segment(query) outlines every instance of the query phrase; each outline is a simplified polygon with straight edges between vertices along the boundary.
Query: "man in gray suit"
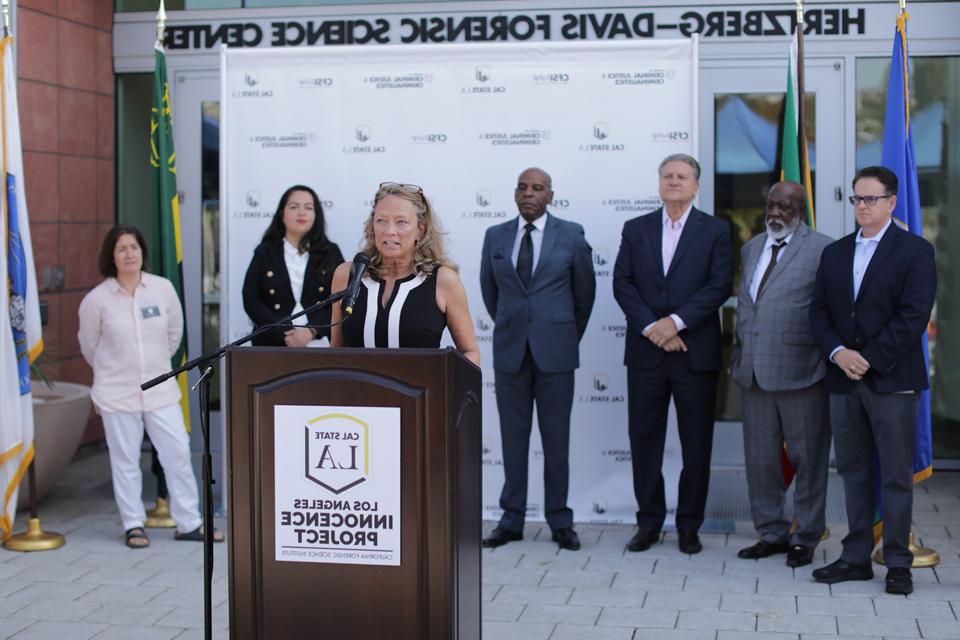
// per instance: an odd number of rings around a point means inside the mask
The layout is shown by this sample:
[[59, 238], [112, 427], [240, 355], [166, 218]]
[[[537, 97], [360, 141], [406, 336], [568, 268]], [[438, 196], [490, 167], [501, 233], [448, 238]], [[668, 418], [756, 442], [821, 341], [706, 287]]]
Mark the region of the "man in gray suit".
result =
[[[732, 358], [732, 377], [741, 388], [746, 472], [753, 520], [761, 540], [737, 553], [740, 558], [756, 559], [786, 552], [788, 567], [809, 565], [825, 527], [825, 509], [830, 439], [828, 394], [824, 384], [825, 367], [810, 330], [809, 309], [821, 253], [833, 240], [801, 223], [805, 210], [805, 190], [795, 182], [779, 182], [770, 189], [765, 208], [766, 232], [753, 238], [741, 250], [742, 275], [738, 293], [736, 337]], [[794, 515], [798, 526], [791, 535], [785, 512], [785, 481], [780, 459], [785, 442], [788, 460], [795, 471]]]
[[526, 509], [529, 442], [535, 401], [544, 455], [545, 517], [552, 531], [552, 538], [563, 549], [578, 550], [581, 542], [573, 528], [573, 513], [567, 506], [569, 431], [574, 389], [574, 371], [579, 365], [579, 342], [584, 333], [595, 297], [595, 276], [592, 263], [592, 251], [579, 224], [562, 220], [547, 212], [547, 206], [553, 199], [551, 176], [539, 168], [529, 168], [519, 175], [514, 197], [521, 216], [488, 229], [483, 242], [480, 279], [485, 307], [494, 321], [493, 350], [496, 394], [502, 441], [505, 480], [500, 499], [503, 514], [498, 525], [483, 542], [483, 547], [496, 547], [522, 538]]

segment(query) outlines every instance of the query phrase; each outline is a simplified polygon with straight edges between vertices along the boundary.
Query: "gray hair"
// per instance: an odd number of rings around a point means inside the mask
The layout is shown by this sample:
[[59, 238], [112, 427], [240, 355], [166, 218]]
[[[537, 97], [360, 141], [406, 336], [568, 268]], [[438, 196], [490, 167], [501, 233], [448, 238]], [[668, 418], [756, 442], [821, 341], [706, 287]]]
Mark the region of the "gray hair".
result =
[[687, 154], [681, 153], [675, 153], [677, 154], [672, 154], [663, 159], [658, 168], [658, 175], [662, 175], [664, 168], [668, 163], [676, 161], [682, 162], [688, 165], [693, 169], [695, 181], [698, 181], [701, 173], [701, 169], [697, 160], [693, 157]]
[[549, 173], [538, 167], [529, 167], [521, 172], [518, 176], [518, 183], [520, 177], [529, 172], [536, 172], [541, 174], [545, 179], [546, 185], [548, 189], [552, 190], [552, 178]]

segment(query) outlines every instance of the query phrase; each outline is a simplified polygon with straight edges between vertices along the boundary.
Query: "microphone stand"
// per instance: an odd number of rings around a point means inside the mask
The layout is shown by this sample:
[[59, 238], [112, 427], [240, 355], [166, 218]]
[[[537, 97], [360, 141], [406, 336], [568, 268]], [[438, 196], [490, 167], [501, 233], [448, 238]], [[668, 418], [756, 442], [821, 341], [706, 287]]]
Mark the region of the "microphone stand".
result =
[[203, 442], [202, 465], [203, 502], [204, 566], [204, 640], [212, 640], [212, 582], [213, 560], [213, 525], [212, 460], [210, 452], [210, 385], [214, 372], [214, 365], [228, 350], [241, 345], [266, 332], [274, 329], [279, 325], [289, 324], [292, 320], [330, 305], [347, 296], [347, 290], [342, 290], [311, 306], [278, 322], [259, 327], [249, 334], [241, 338], [202, 355], [170, 371], [143, 383], [140, 388], [145, 391], [183, 372], [196, 368], [201, 375], [191, 389], [196, 391], [199, 387], [199, 399], [201, 410], [200, 422]]

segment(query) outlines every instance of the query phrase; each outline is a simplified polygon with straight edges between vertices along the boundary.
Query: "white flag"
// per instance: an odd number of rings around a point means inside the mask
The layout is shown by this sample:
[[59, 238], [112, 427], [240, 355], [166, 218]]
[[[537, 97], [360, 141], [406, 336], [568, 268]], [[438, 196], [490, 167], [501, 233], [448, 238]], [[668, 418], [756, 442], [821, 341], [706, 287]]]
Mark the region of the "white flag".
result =
[[0, 311], [0, 428], [0, 487], [2, 503], [0, 514], [0, 533], [5, 540], [12, 531], [20, 482], [34, 456], [33, 441], [34, 430], [29, 366], [43, 349], [38, 296], [23, 178], [23, 168], [15, 74], [12, 56], [14, 48], [12, 37], [5, 37], [0, 44], [2, 79], [2, 191], [3, 239], [0, 243], [0, 280], [2, 292], [2, 307]]

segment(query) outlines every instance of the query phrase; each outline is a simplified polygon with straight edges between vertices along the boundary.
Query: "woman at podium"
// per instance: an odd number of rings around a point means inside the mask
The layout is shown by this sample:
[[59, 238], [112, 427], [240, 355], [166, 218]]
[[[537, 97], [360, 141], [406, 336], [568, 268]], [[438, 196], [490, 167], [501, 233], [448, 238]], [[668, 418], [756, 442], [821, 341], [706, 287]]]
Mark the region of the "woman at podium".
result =
[[[365, 223], [363, 252], [371, 259], [362, 281], [356, 302], [347, 318], [340, 303], [332, 309], [333, 328], [331, 338], [332, 346], [407, 348], [439, 348], [444, 328], [449, 329], [457, 349], [473, 362], [479, 365], [479, 353], [465, 291], [455, 266], [446, 256], [439, 221], [421, 186], [387, 182], [381, 184], [374, 198], [374, 207]], [[351, 263], [344, 262], [335, 271], [332, 286], [338, 291], [346, 288], [351, 276]]]
[[[242, 292], [244, 308], [256, 328], [273, 324], [330, 296], [333, 272], [343, 260], [340, 248], [326, 237], [324, 213], [316, 192], [308, 186], [295, 185], [283, 192], [274, 216], [254, 254], [245, 276]], [[293, 320], [293, 327], [276, 327], [255, 337], [252, 342], [254, 346], [325, 346], [329, 341], [330, 307], [325, 307]]]
[[[147, 391], [141, 391], [139, 384], [171, 369], [171, 357], [177, 352], [183, 333], [183, 313], [178, 294], [169, 280], [146, 272], [147, 248], [140, 230], [130, 225], [118, 225], [109, 230], [100, 249], [99, 269], [105, 280], [87, 294], [80, 303], [78, 341], [83, 356], [95, 374], [90, 396], [102, 420], [109, 451], [114, 493], [125, 531], [126, 545], [132, 548], [146, 548], [150, 542], [143, 527], [146, 516], [142, 499], [141, 446], [145, 429], [157, 451], [169, 489], [171, 514], [177, 523], [176, 540], [203, 541], [197, 483], [192, 469], [189, 442], [180, 403], [181, 391], [174, 377]], [[224, 536], [215, 530], [214, 541], [221, 542]]]

